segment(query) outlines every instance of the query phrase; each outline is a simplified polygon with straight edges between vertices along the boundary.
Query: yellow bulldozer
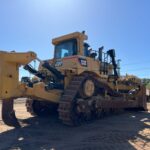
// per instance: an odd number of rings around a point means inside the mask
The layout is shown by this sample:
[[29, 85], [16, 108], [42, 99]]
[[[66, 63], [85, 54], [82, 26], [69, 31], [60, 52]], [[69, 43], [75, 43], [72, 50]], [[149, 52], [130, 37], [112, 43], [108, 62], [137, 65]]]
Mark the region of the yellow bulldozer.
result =
[[[85, 32], [75, 32], [70, 34], [69, 34], [53, 39], [52, 42], [54, 46], [54, 58], [47, 60], [40, 60], [37, 56], [35, 52], [27, 52], [23, 53], [0, 51], [0, 98], [2, 101], [2, 119], [8, 126], [20, 127], [19, 121], [17, 120], [13, 106], [14, 99], [23, 97], [27, 98], [26, 105], [27, 111], [34, 115], [40, 116], [51, 112], [57, 110], [59, 118], [65, 125], [78, 125], [83, 122], [88, 121], [94, 118], [100, 118], [105, 115], [111, 113], [124, 109], [129, 109], [131, 108], [143, 110], [147, 110], [146, 101], [146, 92], [145, 88], [137, 77], [129, 76], [121, 77], [119, 72], [120, 69], [115, 56], [115, 50], [111, 49], [104, 53], [104, 47], [101, 47], [97, 50], [93, 50], [86, 41], [88, 38]], [[21, 66], [35, 76], [32, 78], [26, 77], [22, 77], [21, 82], [19, 79], [19, 67]], [[29, 63], [35, 60], [40, 62], [37, 70]]]

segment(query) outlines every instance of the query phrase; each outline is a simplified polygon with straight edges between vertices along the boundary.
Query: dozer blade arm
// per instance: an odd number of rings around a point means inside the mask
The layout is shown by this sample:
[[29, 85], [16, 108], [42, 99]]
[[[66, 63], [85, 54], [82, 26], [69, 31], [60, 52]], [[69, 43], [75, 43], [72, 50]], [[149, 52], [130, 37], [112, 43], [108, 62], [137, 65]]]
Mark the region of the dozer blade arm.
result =
[[22, 64], [26, 69], [39, 77], [44, 78], [44, 76], [37, 71], [32, 68], [28, 65], [31, 61], [37, 59], [36, 53], [32, 52], [22, 53], [10, 52], [6, 52], [0, 51], [0, 100], [2, 100], [2, 118], [5, 123], [6, 124], [10, 126], [18, 127], [20, 126], [15, 115], [15, 112], [13, 108], [13, 101], [15, 98], [24, 97], [28, 97], [33, 98], [39, 100], [44, 100], [49, 101], [57, 104], [61, 96], [62, 90], [51, 90], [50, 92], [45, 90], [45, 83], [43, 82], [36, 83], [32, 86], [34, 87], [29, 87], [24, 83], [19, 82], [19, 68]]
[[21, 90], [22, 88], [19, 83], [19, 66], [27, 64], [36, 58], [36, 54], [34, 52], [20, 53], [12, 52], [8, 52], [0, 51], [0, 98], [2, 101], [2, 118], [5, 124], [10, 125], [8, 126], [20, 127], [20, 126], [15, 115], [15, 111], [13, 109], [13, 99], [17, 97], [21, 96]]

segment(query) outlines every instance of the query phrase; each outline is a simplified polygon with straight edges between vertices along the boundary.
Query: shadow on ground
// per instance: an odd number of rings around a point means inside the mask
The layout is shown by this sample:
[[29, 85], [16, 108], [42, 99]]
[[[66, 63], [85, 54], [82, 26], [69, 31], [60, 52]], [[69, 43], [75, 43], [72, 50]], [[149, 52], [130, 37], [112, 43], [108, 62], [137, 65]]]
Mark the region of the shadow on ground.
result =
[[150, 142], [150, 140], [147, 135], [143, 136], [138, 132], [150, 127], [146, 122], [150, 122], [150, 113], [146, 112], [128, 112], [123, 114], [115, 116], [108, 117], [101, 120], [97, 120], [91, 123], [85, 124], [79, 127], [69, 127], [62, 124], [60, 122], [57, 118], [57, 115], [49, 118], [40, 118], [34, 117], [23, 120], [22, 121], [28, 125], [20, 129], [14, 129], [4, 132], [0, 134], [0, 150], [14, 149], [29, 150], [51, 150], [49, 149], [63, 150], [108, 150], [106, 149], [113, 150], [111, 149], [124, 150], [132, 150], [136, 149], [129, 143], [129, 140], [133, 141], [139, 138], [145, 141], [144, 145]]

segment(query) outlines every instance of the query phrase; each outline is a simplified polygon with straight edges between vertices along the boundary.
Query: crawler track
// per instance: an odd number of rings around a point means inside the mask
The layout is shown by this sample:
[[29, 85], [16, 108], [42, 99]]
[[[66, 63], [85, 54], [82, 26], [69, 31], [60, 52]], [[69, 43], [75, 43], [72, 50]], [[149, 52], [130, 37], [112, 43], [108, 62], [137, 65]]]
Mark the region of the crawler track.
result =
[[59, 113], [59, 119], [62, 120], [63, 123], [68, 125], [72, 125], [76, 124], [78, 119], [74, 109], [75, 109], [76, 99], [75, 99], [79, 89], [80, 89], [80, 87], [85, 78], [85, 76], [75, 76], [68, 87], [67, 88], [64, 92], [64, 93], [61, 99], [60, 100], [58, 111]]
[[75, 76], [72, 80], [70, 84], [64, 92], [63, 96], [61, 97], [58, 109], [59, 115], [59, 119], [62, 120], [63, 123], [67, 125], [77, 125], [85, 121], [93, 120], [95, 118], [101, 118], [102, 116], [118, 112], [119, 111], [124, 109], [125, 108], [133, 107], [135, 106], [136, 108], [136, 104], [134, 100], [128, 101], [123, 99], [125, 98], [120, 94], [115, 93], [106, 85], [95, 79], [94, 79], [96, 83], [97, 88], [102, 87], [107, 90], [110, 96], [105, 96], [100, 93], [101, 92], [97, 90], [97, 91], [96, 95], [90, 98], [84, 99], [79, 96], [79, 94], [78, 94], [83, 82], [89, 77], [87, 76], [89, 75], [85, 74], [80, 76]]

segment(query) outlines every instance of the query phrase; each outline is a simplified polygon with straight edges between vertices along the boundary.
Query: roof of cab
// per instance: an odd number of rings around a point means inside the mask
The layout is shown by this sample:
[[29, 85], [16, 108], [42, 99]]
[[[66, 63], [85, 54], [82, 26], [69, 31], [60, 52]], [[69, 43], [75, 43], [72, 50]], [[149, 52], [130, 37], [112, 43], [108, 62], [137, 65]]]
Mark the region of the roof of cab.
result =
[[84, 34], [80, 32], [75, 32], [73, 33], [67, 34], [56, 38], [52, 39], [52, 42], [54, 45], [58, 44], [63, 41], [71, 39], [77, 39], [78, 38], [83, 40], [87, 40], [88, 39], [87, 35]]

